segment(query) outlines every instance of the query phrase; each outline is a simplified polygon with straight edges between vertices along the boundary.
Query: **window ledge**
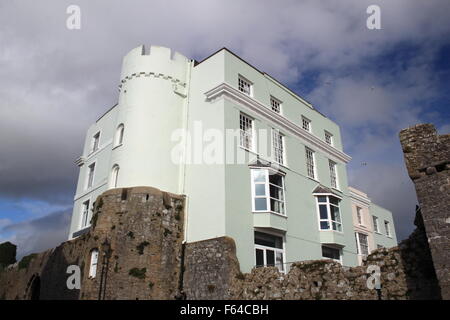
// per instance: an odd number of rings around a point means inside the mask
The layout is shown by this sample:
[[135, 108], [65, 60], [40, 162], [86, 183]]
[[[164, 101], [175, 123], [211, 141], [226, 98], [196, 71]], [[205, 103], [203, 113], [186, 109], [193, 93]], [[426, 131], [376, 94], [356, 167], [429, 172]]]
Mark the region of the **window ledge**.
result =
[[306, 176], [307, 178], [315, 182], [320, 183], [320, 181], [307, 175]]
[[124, 144], [122, 143], [120, 144], [119, 144], [113, 147], [112, 150], [113, 150], [122, 146]]
[[246, 148], [242, 146], [239, 146], [241, 149], [245, 151], [253, 154], [259, 156], [259, 155], [256, 151]]
[[251, 213], [256, 214], [267, 214], [267, 213], [276, 215], [286, 219], [288, 218], [287, 215], [285, 215], [272, 211], [254, 211]]
[[319, 229], [319, 231], [324, 232], [333, 232], [343, 235], [344, 233], [343, 231], [329, 230], [325, 230]]

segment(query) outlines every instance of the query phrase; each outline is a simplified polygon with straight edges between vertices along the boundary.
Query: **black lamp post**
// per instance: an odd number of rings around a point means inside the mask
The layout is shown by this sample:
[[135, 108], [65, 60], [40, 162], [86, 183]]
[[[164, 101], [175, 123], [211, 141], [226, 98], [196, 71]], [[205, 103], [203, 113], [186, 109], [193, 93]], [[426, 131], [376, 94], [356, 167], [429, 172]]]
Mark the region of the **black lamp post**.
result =
[[111, 246], [107, 238], [106, 237], [104, 241], [101, 245], [101, 249], [103, 257], [102, 262], [102, 267], [100, 283], [99, 291], [98, 300], [103, 300], [105, 297], [107, 276], [109, 264], [109, 259], [111, 255], [112, 249], [111, 251]]

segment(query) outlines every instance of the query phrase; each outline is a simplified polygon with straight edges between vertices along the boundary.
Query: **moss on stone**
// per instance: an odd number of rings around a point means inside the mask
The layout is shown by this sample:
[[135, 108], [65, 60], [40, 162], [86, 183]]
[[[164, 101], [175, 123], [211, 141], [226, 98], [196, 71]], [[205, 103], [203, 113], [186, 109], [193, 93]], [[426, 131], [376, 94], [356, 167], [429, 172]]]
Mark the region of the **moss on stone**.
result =
[[140, 279], [144, 279], [146, 275], [146, 268], [138, 269], [140, 268], [133, 268], [129, 270], [129, 275], [130, 275], [136, 278]]
[[33, 253], [33, 254], [28, 255], [23, 257], [21, 260], [18, 265], [19, 270], [22, 269], [28, 269], [30, 262], [38, 255]]
[[146, 246], [148, 246], [150, 243], [146, 241], [141, 242], [137, 247], [136, 245], [136, 248], [137, 250], [140, 255], [142, 255]]

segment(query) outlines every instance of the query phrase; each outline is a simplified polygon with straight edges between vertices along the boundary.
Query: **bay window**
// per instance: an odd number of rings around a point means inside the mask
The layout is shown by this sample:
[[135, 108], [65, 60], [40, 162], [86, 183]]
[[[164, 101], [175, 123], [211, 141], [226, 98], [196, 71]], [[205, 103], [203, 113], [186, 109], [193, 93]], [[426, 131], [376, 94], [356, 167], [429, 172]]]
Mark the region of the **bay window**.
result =
[[251, 169], [252, 185], [252, 204], [254, 212], [272, 212], [285, 215], [285, 207], [284, 184], [284, 176], [279, 173], [269, 169]]
[[340, 212], [339, 207], [339, 202], [340, 200], [336, 197], [328, 195], [317, 195], [317, 200], [319, 219], [320, 230], [332, 230], [342, 232], [342, 224]]

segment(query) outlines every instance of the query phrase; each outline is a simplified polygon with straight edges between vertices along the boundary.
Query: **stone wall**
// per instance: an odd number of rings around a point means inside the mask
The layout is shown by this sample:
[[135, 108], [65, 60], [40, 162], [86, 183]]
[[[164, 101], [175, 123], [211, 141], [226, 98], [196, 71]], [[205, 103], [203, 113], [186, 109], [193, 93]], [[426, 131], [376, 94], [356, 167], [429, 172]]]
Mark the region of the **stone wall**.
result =
[[353, 300], [371, 300], [378, 299], [377, 291], [368, 289], [367, 284], [367, 269], [369, 265], [376, 265], [380, 267], [382, 288], [381, 293], [381, 299], [440, 299], [439, 289], [432, 264], [425, 234], [418, 222], [417, 229], [408, 239], [403, 241], [399, 246], [389, 249], [379, 249], [369, 255], [362, 266], [349, 268], [331, 260], [323, 260], [305, 261], [294, 263], [287, 274], [281, 273], [274, 267], [254, 268], [251, 273], [243, 274], [239, 271], [239, 265], [235, 255], [235, 245], [232, 239], [224, 237], [188, 244], [186, 250], [190, 257], [186, 259], [186, 269], [184, 285], [187, 299], [242, 299], [251, 300], [255, 299], [310, 300], [324, 299]]
[[[181, 262], [181, 245], [183, 238], [183, 217], [184, 197], [167, 193], [154, 188], [146, 187], [109, 190], [97, 198], [94, 207], [91, 230], [74, 240], [65, 242], [56, 248], [24, 258], [19, 262], [10, 266], [0, 274], [0, 298], [9, 299], [132, 299], [174, 299], [179, 293]], [[68, 290], [66, 283], [69, 276], [66, 272], [68, 265], [78, 265], [81, 270], [81, 290]], [[90, 257], [92, 249], [99, 249], [99, 257], [96, 278], [88, 278]], [[110, 254], [104, 255], [102, 244], [107, 240], [111, 249]]]
[[422, 124], [400, 131], [400, 139], [409, 176], [414, 183], [422, 214], [433, 262], [443, 299], [450, 299], [450, 134], [438, 135], [434, 126], [430, 124]]
[[[347, 268], [331, 260], [306, 261], [294, 263], [287, 274], [281, 273], [275, 267], [255, 268], [248, 274], [241, 274], [233, 239], [225, 237], [183, 244], [184, 198], [149, 187], [108, 190], [95, 201], [91, 230], [74, 240], [65, 242], [56, 248], [28, 256], [0, 272], [0, 299], [174, 299], [185, 298], [190, 300], [205, 299], [378, 299], [377, 292], [367, 288], [367, 266], [379, 265], [381, 273], [381, 299], [440, 299], [440, 294], [422, 218], [418, 209], [415, 223], [418, 229], [397, 247], [389, 249], [380, 249], [369, 255], [361, 267]], [[66, 272], [69, 265], [79, 266], [81, 271], [81, 290], [68, 290], [66, 283], [69, 276]], [[90, 256], [93, 249], [98, 249], [100, 254], [95, 278], [88, 278]], [[104, 249], [105, 239], [111, 248], [108, 254]]]

